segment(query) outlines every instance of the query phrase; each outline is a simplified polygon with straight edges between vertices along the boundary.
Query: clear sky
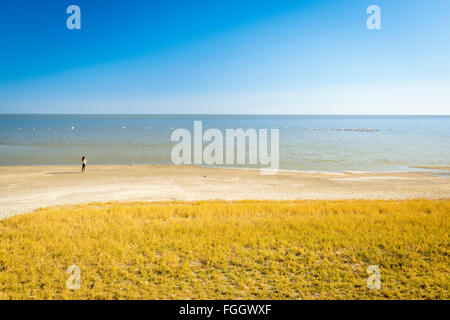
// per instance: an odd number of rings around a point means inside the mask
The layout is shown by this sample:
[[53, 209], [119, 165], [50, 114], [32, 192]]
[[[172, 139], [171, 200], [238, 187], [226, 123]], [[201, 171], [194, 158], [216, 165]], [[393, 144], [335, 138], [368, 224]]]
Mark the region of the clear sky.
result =
[[[204, 1], [192, 0], [136, 1], [64, 0], [0, 1], [0, 113], [236, 113], [305, 114], [450, 114], [450, 1], [446, 0], [331, 0], [327, 1], [249, 0]], [[66, 26], [66, 7], [76, 3], [81, 9], [81, 30], [68, 30]], [[381, 8], [381, 30], [367, 30], [367, 6], [375, 4]]]

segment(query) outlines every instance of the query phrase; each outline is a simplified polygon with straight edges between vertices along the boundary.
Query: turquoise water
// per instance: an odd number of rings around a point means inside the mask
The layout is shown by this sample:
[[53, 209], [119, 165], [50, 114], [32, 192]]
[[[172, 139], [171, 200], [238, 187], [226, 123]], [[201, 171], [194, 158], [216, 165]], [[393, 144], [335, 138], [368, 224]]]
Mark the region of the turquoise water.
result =
[[410, 166], [433, 165], [450, 165], [450, 116], [269, 116], [153, 115], [0, 115], [0, 165], [66, 165], [79, 164], [82, 155], [88, 156], [88, 164], [160, 164], [171, 163], [170, 157], [171, 149], [175, 144], [170, 141], [172, 129], [183, 128], [193, 131], [193, 120], [203, 120], [203, 129], [216, 128], [225, 133], [225, 129], [272, 128], [280, 129], [280, 169], [315, 171], [396, 171], [413, 170]]

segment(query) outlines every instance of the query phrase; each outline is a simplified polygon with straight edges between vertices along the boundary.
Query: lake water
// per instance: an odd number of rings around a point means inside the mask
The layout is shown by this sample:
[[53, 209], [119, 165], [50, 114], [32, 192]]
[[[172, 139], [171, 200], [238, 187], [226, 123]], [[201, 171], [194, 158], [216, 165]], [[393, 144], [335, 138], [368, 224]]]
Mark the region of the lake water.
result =
[[88, 158], [88, 164], [162, 164], [171, 163], [170, 154], [174, 144], [169, 140], [173, 129], [184, 128], [193, 131], [193, 120], [202, 120], [204, 129], [217, 128], [225, 133], [225, 129], [276, 128], [280, 129], [280, 169], [311, 171], [396, 171], [413, 170], [411, 166], [431, 165], [440, 166], [450, 166], [450, 116], [274, 116], [175, 115], [0, 115], [0, 165], [65, 165], [80, 164], [81, 156], [85, 154]]

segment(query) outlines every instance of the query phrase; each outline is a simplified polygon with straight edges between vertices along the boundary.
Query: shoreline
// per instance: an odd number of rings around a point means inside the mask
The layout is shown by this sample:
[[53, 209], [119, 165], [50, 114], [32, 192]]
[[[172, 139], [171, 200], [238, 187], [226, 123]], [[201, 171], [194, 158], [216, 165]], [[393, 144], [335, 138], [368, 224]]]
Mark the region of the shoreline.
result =
[[[431, 166], [425, 165], [423, 166], [407, 166], [408, 169], [402, 170], [348, 170], [344, 169], [339, 171], [317, 170], [284, 169], [277, 169], [278, 172], [307, 173], [339, 174], [346, 173], [358, 173], [365, 174], [376, 173], [380, 174], [387, 173], [385, 174], [408, 173], [415, 173], [419, 172], [424, 173], [428, 173], [438, 171], [450, 171], [450, 166]], [[128, 163], [94, 164], [91, 163], [87, 166], [92, 167], [121, 166], [176, 166], [171, 163]], [[45, 164], [23, 165], [0, 165], [0, 168], [23, 168], [27, 167], [31, 168], [54, 167], [62, 167], [60, 168], [69, 167], [82, 167], [77, 163], [75, 164]], [[208, 169], [242, 170], [260, 171], [261, 169], [265, 169], [264, 167], [260, 168], [244, 167], [225, 167], [190, 164], [188, 165], [175, 165], [178, 166], [189, 166]]]
[[333, 200], [356, 199], [450, 199], [450, 179], [419, 171], [403, 172], [340, 172], [342, 173], [280, 171], [274, 175], [260, 175], [259, 169], [216, 168], [184, 165], [88, 165], [86, 174], [80, 174], [80, 166], [0, 166], [0, 219], [17, 214], [31, 212], [41, 207], [115, 201], [168, 201], [231, 200], [299, 200], [312, 199]]

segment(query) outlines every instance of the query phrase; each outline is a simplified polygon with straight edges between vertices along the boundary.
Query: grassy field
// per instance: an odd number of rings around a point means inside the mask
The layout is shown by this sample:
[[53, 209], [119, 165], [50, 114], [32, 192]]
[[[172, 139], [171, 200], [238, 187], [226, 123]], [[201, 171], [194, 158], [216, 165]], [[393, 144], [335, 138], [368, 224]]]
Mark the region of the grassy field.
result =
[[[272, 299], [450, 299], [449, 261], [450, 201], [413, 200], [403, 201], [371, 201], [367, 200], [319, 201], [274, 202], [270, 201], [209, 202], [115, 203], [82, 205], [42, 209], [30, 214], [16, 216], [0, 221], [0, 299]], [[378, 265], [381, 271], [381, 289], [368, 289], [366, 282], [369, 275], [366, 269], [371, 265]], [[79, 267], [81, 283], [80, 290], [69, 290], [65, 284], [70, 275], [65, 271], [73, 264]]]

